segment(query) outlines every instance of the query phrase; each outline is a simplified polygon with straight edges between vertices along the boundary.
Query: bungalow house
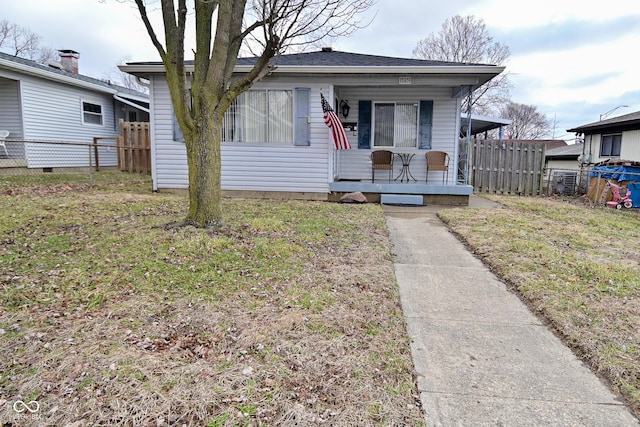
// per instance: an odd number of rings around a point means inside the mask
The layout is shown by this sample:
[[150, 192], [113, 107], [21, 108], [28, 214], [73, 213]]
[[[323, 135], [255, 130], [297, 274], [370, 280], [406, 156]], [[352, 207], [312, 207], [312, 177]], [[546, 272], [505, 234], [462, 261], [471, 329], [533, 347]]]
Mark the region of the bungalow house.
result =
[[[463, 118], [468, 112], [461, 111], [462, 99], [473, 90], [501, 73], [505, 68], [490, 65], [446, 62], [388, 57], [342, 52], [324, 48], [320, 51], [276, 56], [273, 60], [275, 67], [271, 73], [238, 98], [225, 116], [222, 149], [222, 188], [226, 194], [297, 197], [330, 200], [344, 193], [361, 191], [374, 200], [381, 195], [409, 195], [423, 202], [465, 204], [474, 189], [466, 183], [465, 167], [459, 168], [459, 160], [467, 158], [466, 145], [459, 142]], [[173, 112], [163, 64], [159, 62], [138, 62], [119, 67], [124, 71], [149, 80], [151, 92], [152, 177], [154, 190], [186, 189], [188, 185], [186, 152]], [[323, 118], [323, 96], [337, 114], [351, 149], [338, 149]], [[393, 173], [372, 172], [372, 151], [392, 150]], [[447, 152], [449, 159], [448, 171], [427, 170], [426, 153], [434, 150]], [[234, 72], [245, 73], [250, 69], [256, 58], [239, 58]], [[473, 120], [465, 137], [469, 141], [473, 127]], [[193, 63], [187, 63], [187, 71], [193, 70]]]
[[[80, 167], [89, 165], [89, 150], [86, 146], [55, 144], [51, 142], [60, 142], [80, 144], [92, 144], [94, 137], [113, 138], [119, 136], [119, 120], [132, 121], [149, 121], [149, 98], [147, 94], [125, 88], [105, 81], [78, 74], [78, 53], [71, 50], [59, 51], [62, 61], [58, 64], [44, 65], [22, 58], [0, 52], [0, 132], [3, 136], [8, 132], [5, 143], [6, 151], [0, 145], [0, 167], [56, 168], [61, 167]], [[116, 150], [105, 147], [100, 150], [100, 163], [104, 166], [117, 165]]]

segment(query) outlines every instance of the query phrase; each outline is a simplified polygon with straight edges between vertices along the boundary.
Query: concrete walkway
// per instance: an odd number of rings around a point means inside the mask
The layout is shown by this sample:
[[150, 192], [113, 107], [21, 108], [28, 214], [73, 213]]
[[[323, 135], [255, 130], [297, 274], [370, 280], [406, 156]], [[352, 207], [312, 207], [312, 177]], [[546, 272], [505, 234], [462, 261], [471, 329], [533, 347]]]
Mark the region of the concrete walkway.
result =
[[[418, 379], [418, 387], [428, 426], [616, 426], [639, 426], [639, 422], [594, 374], [512, 293], [452, 235], [435, 214], [444, 207], [406, 207], [384, 206], [395, 258], [395, 270], [409, 335], [412, 341], [411, 349]], [[470, 205], [491, 208], [496, 205], [474, 196]]]

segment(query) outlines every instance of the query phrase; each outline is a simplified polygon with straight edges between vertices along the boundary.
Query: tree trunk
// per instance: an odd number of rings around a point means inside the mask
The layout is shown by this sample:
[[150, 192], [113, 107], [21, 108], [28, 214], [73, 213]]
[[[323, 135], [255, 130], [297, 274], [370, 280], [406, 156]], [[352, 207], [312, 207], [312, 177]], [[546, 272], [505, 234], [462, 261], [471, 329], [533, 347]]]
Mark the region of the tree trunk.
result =
[[200, 228], [208, 228], [219, 229], [223, 224], [222, 208], [221, 171], [221, 160], [222, 116], [215, 114], [201, 114], [196, 119], [196, 124], [197, 131], [185, 136], [189, 175], [189, 209], [186, 222]]

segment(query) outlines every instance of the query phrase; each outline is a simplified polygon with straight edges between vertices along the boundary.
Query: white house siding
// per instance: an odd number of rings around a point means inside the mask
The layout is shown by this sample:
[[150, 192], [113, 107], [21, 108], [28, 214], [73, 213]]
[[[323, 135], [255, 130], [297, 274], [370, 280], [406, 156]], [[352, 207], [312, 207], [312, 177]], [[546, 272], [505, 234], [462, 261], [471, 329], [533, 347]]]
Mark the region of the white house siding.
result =
[[[10, 133], [8, 139], [22, 139], [22, 127], [20, 97], [19, 82], [15, 80], [0, 77], [0, 130], [8, 130]], [[14, 158], [24, 158], [24, 146], [19, 143], [7, 143], [6, 145], [9, 155]]]
[[[20, 80], [20, 89], [24, 135], [24, 140], [77, 142], [87, 144], [93, 143], [93, 137], [114, 137], [118, 135], [114, 118], [114, 101], [112, 95], [60, 83], [24, 74], [16, 75], [12, 77]], [[63, 146], [51, 144], [31, 144], [24, 144], [28, 167], [32, 168], [51, 167], [69, 167], [88, 166], [90, 149], [82, 146]], [[102, 105], [103, 125], [82, 124], [82, 101], [98, 104]], [[101, 167], [117, 165], [116, 149], [102, 148], [99, 153]]]
[[[455, 152], [455, 146], [457, 141], [456, 122], [458, 99], [452, 96], [452, 91], [450, 87], [444, 88], [406, 88], [402, 87], [394, 88], [361, 88], [345, 87], [339, 89], [340, 99], [347, 99], [351, 108], [348, 119], [340, 118], [345, 122], [358, 122], [358, 100], [370, 100], [376, 102], [417, 102], [421, 100], [433, 100], [432, 150], [438, 150], [448, 152], [451, 158], [449, 170], [449, 183], [456, 182], [453, 178], [456, 168], [454, 164]], [[354, 179], [371, 180], [371, 164], [370, 157], [371, 149], [358, 149], [357, 132], [346, 132], [353, 149], [337, 152], [338, 160], [338, 179]], [[410, 164], [410, 171], [417, 180], [424, 182], [426, 177], [426, 163], [425, 154], [427, 150], [412, 149], [404, 148], [397, 151], [411, 151], [416, 153]], [[429, 178], [430, 182], [442, 182], [442, 172], [431, 172]], [[394, 174], [399, 173], [402, 167], [400, 159], [396, 156], [394, 163]], [[376, 179], [387, 180], [386, 172], [376, 172]]]
[[548, 160], [545, 166], [546, 170], [551, 170], [555, 169], [560, 170], [573, 170], [580, 171], [580, 165], [576, 159], [572, 160]]
[[[295, 146], [291, 144], [249, 143], [223, 142], [222, 147], [222, 190], [302, 192], [329, 193], [329, 131], [322, 119], [323, 115], [320, 100], [320, 84], [284, 83], [276, 81], [258, 84], [253, 88], [293, 89], [297, 87], [311, 88], [311, 146]], [[173, 141], [173, 112], [167, 84], [164, 76], [153, 76], [152, 81], [152, 93], [153, 105], [151, 121], [153, 130], [152, 137], [153, 175], [155, 189], [188, 189], [188, 176], [185, 143]]]
[[621, 158], [627, 160], [640, 161], [640, 130], [634, 130], [632, 131], [628, 131], [623, 133], [622, 139], [621, 152]]
[[[640, 130], [634, 130], [632, 131], [626, 131], [622, 132], [622, 137], [620, 158], [625, 160], [636, 161], [640, 161]], [[610, 159], [610, 156], [600, 157], [600, 145], [602, 134], [594, 134], [592, 135], [586, 135], [585, 139], [586, 153], [589, 154], [589, 148], [591, 145], [592, 161], [594, 163], [598, 163]], [[610, 133], [606, 133], [603, 135], [607, 135]]]

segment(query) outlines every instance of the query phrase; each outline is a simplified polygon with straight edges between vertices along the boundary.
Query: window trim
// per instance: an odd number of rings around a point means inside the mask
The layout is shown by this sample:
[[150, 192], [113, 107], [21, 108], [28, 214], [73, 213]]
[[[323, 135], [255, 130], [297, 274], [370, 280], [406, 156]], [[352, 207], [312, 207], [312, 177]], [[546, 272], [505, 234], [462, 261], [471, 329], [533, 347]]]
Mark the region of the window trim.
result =
[[[419, 102], [418, 125], [418, 150], [428, 150], [432, 148], [433, 132], [434, 100], [422, 99]], [[358, 149], [365, 149], [370, 150], [372, 147], [372, 118], [373, 100], [361, 99], [358, 102]]]
[[[228, 140], [224, 139], [224, 129], [222, 142], [225, 143], [248, 144], [283, 145], [295, 145], [296, 141], [296, 98], [295, 100], [297, 88], [280, 89], [276, 88], [264, 88], [256, 89], [252, 88], [241, 94], [237, 97], [244, 96], [248, 92], [263, 92], [265, 95], [265, 105], [267, 110], [265, 113], [266, 122], [264, 124], [264, 133], [266, 136], [265, 141], [248, 141]], [[281, 92], [288, 93], [291, 100], [291, 111], [292, 113], [290, 118], [291, 128], [290, 141], [268, 141], [271, 132], [270, 127], [270, 123], [268, 119], [270, 114], [269, 92]], [[237, 98], [224, 115], [226, 115], [236, 107], [237, 103]], [[243, 108], [238, 108], [235, 112], [241, 111]], [[227, 119], [223, 119], [223, 125], [226, 120]], [[240, 114], [240, 119], [243, 119]]]
[[[104, 127], [105, 118], [104, 115], [104, 105], [98, 102], [81, 99], [81, 119], [83, 125], [99, 127]], [[89, 111], [85, 111], [85, 104], [92, 105], [100, 107], [100, 114]], [[85, 114], [88, 114], [92, 116], [99, 117], [100, 119], [100, 123], [95, 123], [89, 122], [85, 120]]]
[[[420, 143], [420, 101], [372, 101], [371, 122], [371, 126], [372, 130], [371, 135], [371, 145], [372, 149], [390, 148], [407, 149], [419, 149]], [[414, 145], [409, 147], [398, 147], [395, 138], [396, 122], [395, 124], [397, 104], [406, 105], [412, 104], [415, 108], [416, 118], [414, 126], [415, 126], [415, 136]], [[394, 121], [393, 125], [394, 135], [393, 145], [388, 146], [378, 145], [375, 144], [376, 140], [375, 135], [376, 137], [376, 106], [381, 104], [393, 104], [394, 108]]]
[[[610, 133], [608, 134], [601, 134], [600, 141], [600, 147], [599, 152], [601, 159], [606, 157], [611, 158], [616, 158], [621, 156], [622, 146], [622, 133]], [[604, 145], [603, 144], [606, 137], [611, 137], [611, 143], [609, 153], [607, 154], [604, 153], [603, 150]], [[614, 154], [614, 145], [615, 137], [619, 137], [619, 141], [618, 150], [617, 154]]]

